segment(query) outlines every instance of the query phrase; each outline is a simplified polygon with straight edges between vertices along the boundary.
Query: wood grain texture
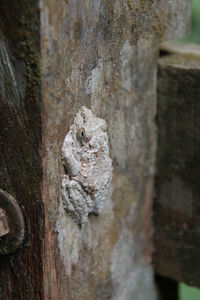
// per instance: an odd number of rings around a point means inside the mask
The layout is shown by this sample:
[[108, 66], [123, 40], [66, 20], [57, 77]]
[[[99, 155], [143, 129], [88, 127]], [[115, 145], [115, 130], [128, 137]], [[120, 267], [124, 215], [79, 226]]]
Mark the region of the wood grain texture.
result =
[[199, 187], [200, 165], [200, 160], [199, 156], [200, 150], [200, 125], [199, 121], [200, 109], [200, 88], [199, 84], [200, 76], [200, 48], [191, 46], [167, 44], [163, 47], [161, 52], [164, 56], [160, 58], [158, 70], [158, 151], [156, 185], [156, 197], [154, 213], [155, 227], [155, 266], [158, 273], [176, 280], [185, 282], [192, 285], [200, 286], [200, 273], [199, 269], [200, 261], [200, 235], [199, 231], [200, 219], [200, 206], [199, 201], [200, 191]]
[[[188, 26], [190, 0], [165, 1], [135, 0], [106, 1], [102, 0], [43, 0], [39, 1], [27, 0], [2, 0], [0, 4], [1, 30], [1, 79], [2, 85], [0, 109], [2, 114], [0, 122], [0, 187], [7, 191], [16, 198], [24, 213], [26, 224], [26, 239], [22, 247], [14, 254], [0, 258], [0, 299], [23, 299], [86, 300], [156, 299], [151, 261], [152, 251], [152, 234], [151, 211], [156, 142], [156, 133], [154, 121], [156, 110], [156, 87], [157, 45], [162, 39], [177, 37], [185, 33]], [[61, 150], [64, 138], [76, 114], [82, 105], [92, 109], [94, 114], [106, 120], [108, 125], [109, 145], [114, 169], [113, 174], [112, 193], [105, 201], [105, 209], [100, 216], [90, 216], [87, 226], [81, 229], [66, 213], [62, 205], [60, 189], [62, 176], [64, 171], [61, 159]]]
[[40, 51], [39, 26], [39, 12], [36, 1], [23, 0], [17, 1], [8, 0], [0, 2], [0, 80], [1, 84], [0, 97], [0, 187], [15, 197], [23, 212], [26, 223], [26, 237], [22, 247], [12, 254], [0, 256], [0, 299], [41, 299], [43, 286], [42, 281], [42, 246], [41, 241], [43, 234], [43, 209], [41, 193], [42, 171], [41, 157], [40, 153], [41, 145], [41, 98], [40, 79], [38, 61]]
[[[43, 145], [45, 150], [44, 165], [45, 238], [44, 243], [44, 259], [45, 297], [55, 299], [115, 299], [156, 299], [153, 278], [153, 272], [151, 264], [152, 246], [152, 229], [151, 218], [152, 188], [154, 172], [156, 137], [154, 120], [156, 112], [156, 88], [157, 46], [160, 40], [164, 38], [179, 36], [185, 33], [189, 14], [189, 1], [175, 1], [98, 1], [64, 1], [44, 0], [41, 11], [43, 68], [42, 72], [43, 94]], [[61, 151], [64, 138], [73, 122], [74, 117], [82, 105], [92, 109], [93, 113], [107, 122], [111, 157], [113, 161], [113, 193], [106, 199], [104, 211], [98, 216], [91, 216], [86, 226], [81, 230], [65, 212], [62, 204], [60, 191], [61, 179], [64, 172], [61, 159]]]

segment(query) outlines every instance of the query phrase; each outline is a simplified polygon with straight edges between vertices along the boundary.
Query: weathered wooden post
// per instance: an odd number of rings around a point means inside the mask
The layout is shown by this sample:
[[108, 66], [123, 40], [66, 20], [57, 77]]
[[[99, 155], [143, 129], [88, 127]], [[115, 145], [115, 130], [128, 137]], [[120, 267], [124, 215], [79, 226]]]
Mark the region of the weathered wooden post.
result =
[[155, 244], [156, 248], [155, 259], [155, 263], [156, 271], [160, 274], [191, 285], [200, 286], [200, 270], [199, 266], [200, 262], [200, 238], [199, 227], [200, 223], [199, 190], [199, 179], [200, 175], [199, 164], [200, 141], [199, 136], [200, 124], [199, 126], [200, 104], [199, 90], [200, 66], [200, 47], [196, 45], [167, 43], [162, 46], [161, 54], [165, 54], [159, 59], [158, 78], [158, 144], [155, 209], [154, 213], [155, 227]]
[[[1, 299], [114, 299], [156, 299], [151, 262], [152, 252], [152, 226], [151, 221], [152, 191], [155, 161], [156, 135], [154, 120], [156, 112], [156, 88], [157, 46], [160, 41], [182, 36], [188, 28], [190, 8], [190, 0], [141, 1], [125, 0], [115, 1], [91, 0], [85, 1], [62, 0], [56, 1], [9, 0], [0, 2], [1, 26], [1, 88], [0, 153], [1, 168], [0, 187], [12, 195], [18, 202], [25, 218], [26, 232], [23, 244], [16, 252], [0, 257], [0, 295]], [[88, 173], [85, 180], [83, 175], [89, 147], [101, 149], [100, 159], [107, 150], [112, 160], [112, 185], [107, 192], [102, 211], [95, 184], [91, 183]], [[102, 178], [98, 170], [103, 171], [106, 167], [90, 169], [93, 162], [99, 164], [98, 156], [100, 152], [96, 152], [96, 159], [92, 154], [88, 159], [88, 168], [100, 184]], [[65, 155], [66, 164], [64, 169], [61, 154], [64, 139], [73, 124], [67, 143], [71, 152]], [[74, 118], [83, 105], [92, 111], [89, 117], [82, 115], [74, 122]], [[107, 131], [102, 124], [90, 133], [95, 123], [92, 115], [107, 122]], [[64, 203], [61, 191], [61, 184], [64, 174], [66, 198]], [[108, 132], [108, 145], [98, 148], [102, 141], [100, 137], [105, 137]], [[86, 217], [85, 209], [92, 213]], [[92, 133], [93, 143], [89, 143]], [[108, 177], [110, 171], [106, 168]]]

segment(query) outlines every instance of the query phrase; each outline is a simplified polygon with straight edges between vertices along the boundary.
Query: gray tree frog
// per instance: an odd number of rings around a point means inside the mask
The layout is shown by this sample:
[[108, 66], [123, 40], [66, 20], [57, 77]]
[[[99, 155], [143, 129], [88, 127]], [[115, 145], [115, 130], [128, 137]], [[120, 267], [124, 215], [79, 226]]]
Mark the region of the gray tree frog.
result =
[[95, 116], [90, 109], [83, 106], [75, 117], [74, 122], [66, 136], [62, 148], [62, 158], [66, 173], [62, 179], [62, 197], [64, 206], [69, 215], [80, 225], [87, 223], [89, 214], [92, 213], [99, 214], [102, 210], [104, 206], [104, 202], [108, 194], [110, 188], [112, 177], [112, 162], [109, 153], [108, 139], [106, 122], [102, 119]]

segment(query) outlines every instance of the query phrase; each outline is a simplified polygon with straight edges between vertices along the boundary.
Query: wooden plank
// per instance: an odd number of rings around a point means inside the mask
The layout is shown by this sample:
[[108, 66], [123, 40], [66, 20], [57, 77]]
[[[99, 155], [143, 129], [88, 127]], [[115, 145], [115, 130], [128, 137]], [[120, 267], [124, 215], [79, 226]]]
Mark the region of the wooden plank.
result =
[[22, 0], [16, 1], [9, 0], [7, 1], [0, 1], [0, 80], [1, 84], [0, 95], [0, 187], [11, 194], [18, 202], [22, 209], [26, 223], [26, 235], [24, 243], [22, 247], [12, 254], [0, 256], [0, 299], [41, 299], [43, 287], [42, 256], [42, 238], [44, 230], [43, 221], [43, 207], [41, 193], [42, 171], [41, 152], [41, 96], [39, 66], [40, 41], [39, 36], [39, 11], [37, 5], [37, 1]]
[[199, 205], [200, 189], [199, 181], [200, 173], [200, 161], [199, 157], [200, 149], [200, 124], [199, 120], [200, 112], [200, 46], [167, 44], [162, 46], [158, 69], [158, 111], [157, 115], [158, 123], [158, 144], [157, 165], [156, 188], [156, 198], [154, 210], [155, 232], [155, 267], [157, 272], [162, 275], [193, 285], [200, 286], [200, 204]]
[[[156, 111], [156, 89], [157, 45], [160, 39], [183, 35], [187, 29], [190, 1], [130, 1], [92, 1], [70, 1], [44, 0], [41, 8], [43, 68], [42, 75], [44, 106], [44, 126], [43, 137], [45, 153], [44, 162], [44, 175], [45, 193], [44, 197], [46, 225], [44, 247], [45, 292], [46, 298], [63, 299], [89, 299], [156, 299], [153, 279], [153, 272], [151, 264], [152, 246], [151, 208], [156, 138], [154, 119]], [[63, 206], [60, 189], [62, 177], [65, 171], [61, 159], [61, 150], [64, 139], [75, 116], [83, 104], [92, 110], [93, 114], [107, 121], [111, 156], [113, 163], [112, 195], [106, 199], [105, 208], [99, 216], [91, 215], [86, 226], [81, 229], [67, 214]]]
[[[156, 299], [151, 261], [152, 253], [152, 235], [151, 212], [156, 142], [156, 133], [154, 121], [156, 110], [156, 87], [157, 45], [162, 39], [184, 35], [188, 27], [190, 0], [158, 1], [144, 0], [140, 1], [124, 0], [117, 1], [91, 0], [37, 0], [2, 0], [0, 4], [1, 72], [1, 81], [2, 85], [0, 109], [1, 113], [0, 128], [0, 186], [16, 198], [24, 214], [26, 225], [26, 238], [23, 245], [17, 252], [0, 258], [0, 299], [45, 299], [90, 300], [111, 299], [116, 300], [127, 299]], [[61, 196], [61, 180], [65, 172], [62, 162], [61, 152], [63, 141], [76, 114], [83, 105], [91, 109], [94, 115], [107, 121], [110, 153], [113, 163], [112, 193], [106, 198], [104, 211], [99, 215], [91, 215], [87, 224], [83, 227], [78, 226], [64, 209]]]

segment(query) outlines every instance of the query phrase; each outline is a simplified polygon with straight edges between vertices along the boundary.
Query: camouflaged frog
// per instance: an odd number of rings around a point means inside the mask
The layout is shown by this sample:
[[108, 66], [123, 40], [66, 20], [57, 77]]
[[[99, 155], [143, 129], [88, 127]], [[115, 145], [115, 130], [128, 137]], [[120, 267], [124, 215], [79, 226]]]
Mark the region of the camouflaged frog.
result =
[[104, 202], [107, 196], [110, 186], [112, 178], [112, 162], [109, 156], [108, 138], [107, 131], [107, 126], [105, 121], [93, 115], [92, 111], [83, 106], [77, 114], [74, 120], [74, 122], [65, 138], [62, 149], [62, 158], [66, 173], [62, 179], [62, 197], [64, 206], [69, 215], [80, 225], [85, 224], [88, 220], [88, 215], [91, 213], [99, 214], [102, 210], [104, 206]]

